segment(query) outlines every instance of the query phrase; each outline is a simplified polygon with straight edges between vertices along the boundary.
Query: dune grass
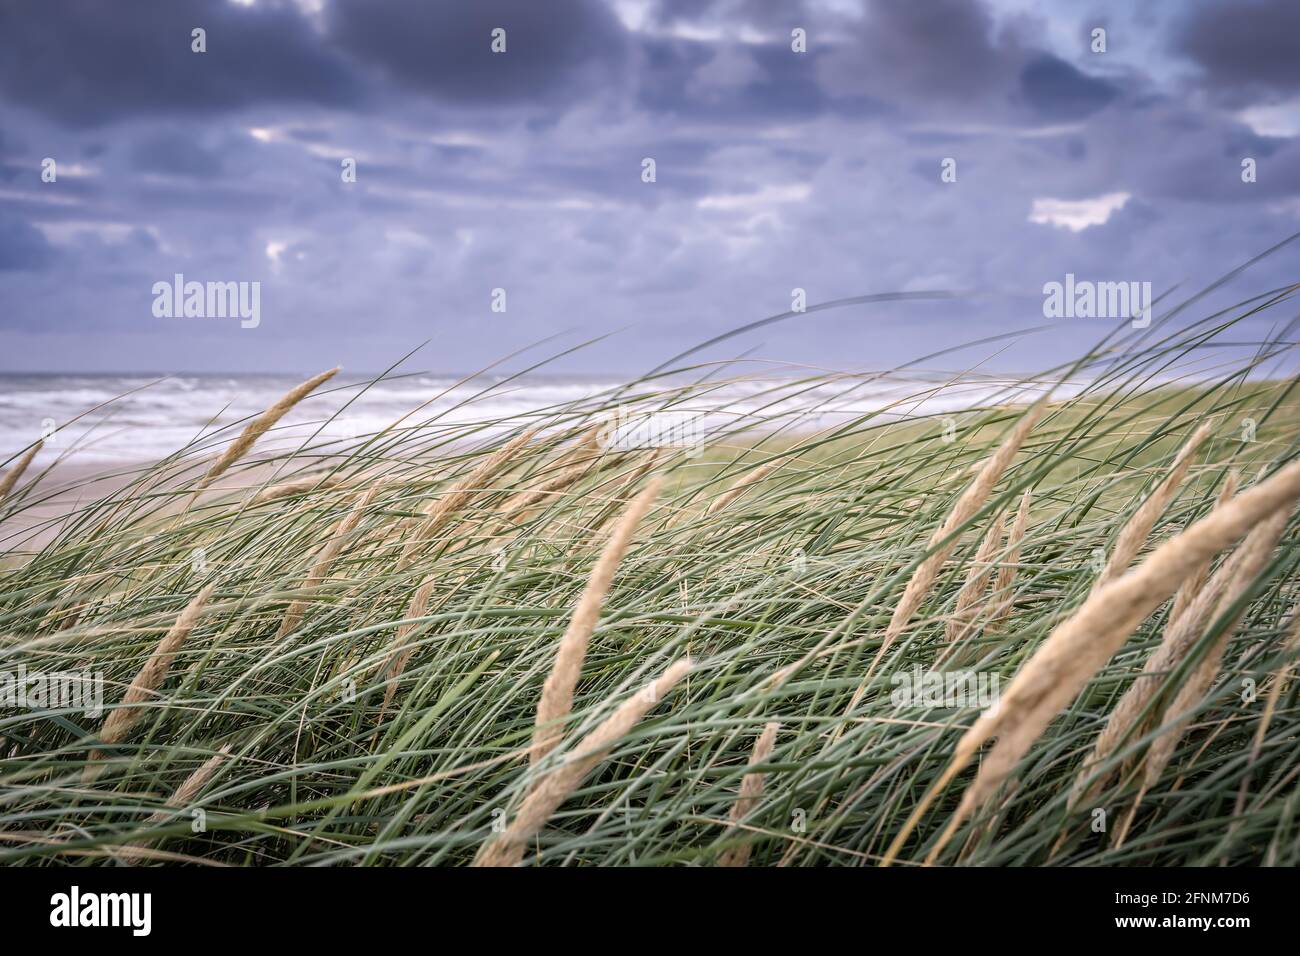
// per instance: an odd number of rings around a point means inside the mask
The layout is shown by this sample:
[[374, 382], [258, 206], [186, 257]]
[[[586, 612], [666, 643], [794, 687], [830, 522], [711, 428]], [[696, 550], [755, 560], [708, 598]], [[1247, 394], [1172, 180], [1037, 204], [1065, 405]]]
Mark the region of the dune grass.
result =
[[[625, 449], [600, 442], [618, 409], [673, 411], [704, 400], [736, 369], [703, 366], [660, 373], [594, 399], [539, 410], [522, 421], [453, 425], [417, 415], [353, 442], [227, 453], [248, 422], [209, 434], [65, 517], [39, 550], [13, 552], [0, 578], [0, 671], [103, 671], [107, 713], [93, 718], [69, 707], [0, 711], [0, 861], [11, 864], [398, 865], [538, 864], [875, 865], [895, 851], [895, 864], [1300, 864], [1300, 695], [1292, 618], [1300, 593], [1294, 516], [1248, 585], [1210, 615], [1160, 682], [1136, 730], [1088, 763], [1109, 716], [1161, 644], [1174, 600], [1161, 597], [1059, 708], [985, 799], [956, 813], [981, 761], [944, 775], [980, 709], [896, 702], [896, 677], [923, 668], [997, 675], [1005, 690], [1084, 603], [1127, 579], [1108, 564], [1118, 544], [1139, 570], [1158, 545], [1209, 515], [1231, 472], [1247, 491], [1281, 475], [1300, 450], [1300, 397], [1285, 368], [1290, 326], [1259, 344], [1254, 359], [1224, 366], [1215, 349], [1243, 317], [1294, 306], [1285, 289], [1188, 325], [1116, 333], [1072, 366], [1011, 382], [986, 408], [911, 416], [915, 401], [963, 388], [962, 381], [925, 385], [895, 405], [810, 428], [786, 414], [792, 397], [849, 394], [872, 378], [815, 374], [754, 381], [772, 411], [742, 416], [704, 448]], [[585, 588], [580, 652], [565, 652], [562, 698], [539, 729], [539, 702]], [[1177, 481], [1136, 543], [1125, 533], [1199, 428], [1207, 430]], [[986, 489], [966, 494], [1038, 398], [1057, 389]], [[0, 522], [39, 502], [58, 471], [19, 480], [0, 504]], [[1156, 741], [1168, 754], [1155, 780], [1144, 779], [1143, 757]], [[1203, 693], [1180, 694], [1208, 659], [1218, 666]], [[653, 482], [636, 521], [618, 520]], [[1232, 544], [1213, 556], [1211, 572], [1231, 558]]]

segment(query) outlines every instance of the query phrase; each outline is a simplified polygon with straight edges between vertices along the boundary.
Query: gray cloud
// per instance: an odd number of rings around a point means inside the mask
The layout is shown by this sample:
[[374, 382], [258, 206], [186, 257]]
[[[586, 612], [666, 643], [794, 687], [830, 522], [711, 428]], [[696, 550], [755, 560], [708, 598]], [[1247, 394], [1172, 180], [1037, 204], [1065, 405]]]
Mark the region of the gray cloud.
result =
[[[100, 125], [125, 117], [163, 113], [192, 115], [267, 102], [345, 104], [357, 101], [360, 89], [344, 60], [322, 45], [296, 6], [286, 0], [265, 0], [249, 8], [221, 0], [172, 0], [159, 4], [104, 3], [99, 0], [53, 0], [34, 4], [7, 3], [0, 7], [0, 85], [8, 99], [74, 125]], [[207, 53], [191, 51], [191, 30], [198, 26], [207, 30]]]
[[1020, 53], [1013, 37], [995, 37], [993, 21], [986, 8], [973, 0], [935, 0], [929, 3], [915, 3], [908, 0], [881, 0], [870, 5], [860, 30], [861, 62], [871, 77], [888, 79], [888, 88], [901, 90], [912, 96], [941, 101], [967, 101], [1005, 89]]
[[1173, 37], [1173, 48], [1190, 59], [1202, 72], [1202, 84], [1219, 99], [1237, 105], [1258, 101], [1271, 101], [1300, 93], [1300, 54], [1296, 49], [1300, 32], [1300, 5], [1293, 0], [1240, 0], [1232, 3], [1199, 3]]
[[658, 37], [645, 39], [639, 47], [644, 68], [637, 79], [637, 105], [676, 118], [739, 125], [776, 121], [807, 121], [829, 110], [859, 113], [880, 108], [870, 97], [832, 98], [818, 81], [818, 66], [824, 54], [815, 51], [795, 56], [787, 41], [762, 43], [712, 42], [692, 39]]
[[[624, 59], [623, 29], [606, 5], [594, 0], [481, 0], [457, 6], [454, 11], [435, 3], [412, 3], [401, 0], [334, 0], [328, 11], [329, 35], [338, 48], [378, 67], [399, 82], [416, 91], [453, 102], [475, 104], [510, 103], [539, 105], [549, 99], [588, 95], [591, 88], [582, 84], [608, 82]], [[490, 36], [496, 27], [506, 30], [506, 53], [493, 53]]]
[[[971, 0], [873, 4], [661, 3], [639, 29], [625, 27], [605, 4], [517, 2], [447, 6], [328, 0], [318, 22], [264, 0], [251, 9], [181, 2], [179, 59], [130, 63], [160, 41], [145, 5], [97, 5], [67, 33], [48, 8], [79, 12], [81, 3], [52, 1], [10, 21], [25, 40], [66, 45], [48, 61], [67, 73], [45, 91], [6, 82], [0, 89], [0, 356], [13, 365], [274, 369], [285, 361], [377, 369], [426, 338], [437, 343], [430, 363], [441, 369], [470, 369], [555, 332], [586, 338], [623, 328], [612, 341], [571, 361], [588, 369], [638, 370], [717, 332], [788, 308], [792, 287], [806, 288], [811, 302], [875, 292], [950, 289], [964, 293], [959, 303], [846, 309], [772, 327], [729, 347], [780, 359], [842, 366], [891, 365], [943, 346], [1041, 323], [1041, 284], [1065, 275], [1150, 280], [1159, 287], [1208, 281], [1300, 227], [1298, 139], [1258, 132], [1205, 96], [1183, 96], [1174, 59], [1151, 65], [1086, 55], [1077, 21], [1056, 32]], [[149, 313], [151, 283], [180, 271], [193, 278], [263, 282], [263, 322], [257, 331], [160, 320]], [[266, 62], [246, 77], [221, 60], [201, 83], [192, 73], [186, 19], [202, 9], [213, 23], [256, 24]], [[1079, 231], [1029, 220], [1037, 200], [1086, 201], [1121, 192], [1130, 198], [1104, 222]], [[1073, 322], [997, 357], [999, 365], [1031, 366], [1091, 343], [1101, 328]], [[1267, 262], [1225, 295], [1295, 280], [1282, 258]], [[1160, 28], [1111, 13], [1113, 42], [1120, 51]], [[809, 53], [789, 50], [791, 19], [809, 29]], [[508, 28], [509, 53], [488, 53], [488, 29]], [[39, 182], [41, 157], [59, 158], [59, 182]], [[490, 312], [490, 291], [509, 289], [509, 313]], [[1258, 159], [1259, 182], [1241, 182], [1241, 157]], [[357, 183], [341, 182], [340, 158], [357, 158]], [[958, 160], [958, 182], [939, 180], [942, 158]], [[641, 182], [641, 159], [657, 159], [658, 182]], [[96, 30], [127, 54], [88, 48]], [[37, 63], [40, 45], [2, 50]], [[280, 60], [265, 50], [271, 39], [286, 43]], [[281, 76], [304, 66], [302, 83]], [[309, 90], [314, 74], [335, 78]]]
[[812, 11], [807, 0], [659, 0], [651, 5], [651, 16], [659, 26], [669, 26], [680, 24], [718, 24], [733, 28], [748, 26], [768, 29], [777, 28], [784, 32], [797, 26], [806, 27], [820, 18]]
[[136, 143], [132, 148], [133, 163], [140, 171], [182, 176], [203, 177], [216, 177], [221, 171], [222, 165], [219, 153], [207, 149], [190, 137], [170, 132], [150, 135]]
[[0, 271], [39, 270], [49, 268], [55, 258], [54, 252], [41, 232], [28, 222], [11, 215], [0, 213]]
[[1086, 117], [1105, 107], [1118, 96], [1118, 91], [1112, 84], [1100, 79], [1088, 76], [1068, 63], [1054, 56], [1044, 55], [1036, 58], [1026, 65], [1020, 75], [1020, 90], [1025, 100], [1039, 115], [1051, 120], [1068, 120]]

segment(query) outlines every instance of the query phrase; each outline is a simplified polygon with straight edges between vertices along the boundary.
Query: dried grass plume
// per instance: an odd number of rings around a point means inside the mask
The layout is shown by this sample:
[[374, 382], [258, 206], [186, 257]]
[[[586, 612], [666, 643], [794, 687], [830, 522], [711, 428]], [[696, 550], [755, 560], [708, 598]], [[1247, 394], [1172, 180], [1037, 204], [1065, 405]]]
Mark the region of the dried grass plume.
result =
[[657, 496], [662, 485], [662, 478], [651, 481], [630, 504], [614, 528], [590, 575], [559, 644], [552, 669], [544, 685], [537, 713], [530, 762], [535, 763], [555, 746], [562, 737], [562, 723], [571, 711], [574, 691], [584, 662], [590, 638], [615, 574], [638, 526]]
[[205, 488], [244, 456], [259, 438], [269, 430], [286, 414], [313, 391], [340, 371], [342, 367], [335, 367], [296, 386], [249, 424], [235, 441], [231, 443], [200, 480], [198, 488]]
[[[215, 588], [215, 583], [206, 586], [189, 602], [132, 682], [125, 694], [121, 706], [111, 712], [104, 723], [98, 738], [105, 744], [113, 745], [124, 741], [143, 713], [142, 703], [152, 696], [165, 679], [171, 663], [201, 615], [205, 605]], [[89, 761], [83, 773], [83, 782], [88, 783], [94, 780], [102, 770], [103, 751], [94, 748], [89, 755]]]
[[691, 669], [692, 662], [687, 659], [671, 664], [663, 674], [619, 706], [615, 712], [580, 741], [560, 766], [547, 772], [528, 793], [515, 817], [504, 832], [484, 845], [475, 861], [474, 866], [514, 866], [521, 861], [528, 842], [597, 765], [605, 759], [615, 746]]
[[[730, 825], [732, 830], [751, 813], [761, 798], [764, 787], [764, 773], [750, 771], [743, 776], [739, 795], [730, 812]], [[780, 726], [778, 722], [768, 722], [755, 743], [750, 762], [751, 767], [761, 765], [772, 753]], [[752, 844], [746, 840], [720, 855], [716, 865], [720, 867], [743, 867], [747, 865], [751, 854]]]

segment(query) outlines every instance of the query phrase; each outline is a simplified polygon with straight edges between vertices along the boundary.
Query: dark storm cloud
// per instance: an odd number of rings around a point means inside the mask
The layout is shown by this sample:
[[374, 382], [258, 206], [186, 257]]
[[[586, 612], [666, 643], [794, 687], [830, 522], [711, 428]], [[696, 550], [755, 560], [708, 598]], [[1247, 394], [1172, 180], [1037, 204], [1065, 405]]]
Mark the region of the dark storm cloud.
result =
[[1103, 108], [1117, 97], [1118, 91], [1113, 85], [1103, 80], [1088, 76], [1068, 63], [1054, 56], [1044, 55], [1036, 58], [1024, 67], [1020, 75], [1020, 90], [1027, 103], [1041, 116], [1051, 120], [1066, 120], [1083, 118]]
[[637, 80], [637, 103], [648, 110], [670, 116], [730, 124], [751, 124], [771, 121], [810, 120], [830, 109], [860, 111], [878, 107], [869, 98], [851, 97], [838, 102], [829, 97], [817, 78], [819, 51], [793, 55], [788, 41], [759, 43], [719, 42], [673, 37], [652, 37], [641, 42], [643, 68]]
[[869, 5], [859, 33], [860, 49], [855, 51], [864, 70], [888, 91], [895, 90], [906, 95], [942, 101], [968, 100], [1004, 89], [1020, 54], [1014, 41], [1006, 37], [994, 37], [994, 23], [986, 7], [974, 0], [933, 0], [921, 4], [910, 0], [877, 0]]
[[1042, 31], [1032, 22], [995, 23], [988, 6], [978, 0], [934, 0], [922, 4], [907, 0], [877, 0], [865, 6], [865, 16], [852, 30], [852, 41], [835, 48], [836, 64], [829, 72], [838, 94], [857, 89], [888, 103], [897, 103], [905, 115], [941, 118], [959, 123], [982, 122], [1051, 123], [1087, 118], [1120, 97], [1122, 90], [1115, 82], [1095, 76], [1041, 47]]
[[774, 113], [799, 113], [804, 115], [820, 112], [828, 101], [816, 78], [817, 53], [792, 56], [788, 42], [755, 46], [750, 51], [754, 62], [762, 74], [743, 88], [743, 100], [755, 104], [763, 103], [768, 111]]
[[[219, 0], [168, 0], [164, 3], [106, 2], [102, 0], [51, 0], [37, 3], [6, 2], [0, 9], [0, 87], [8, 101], [75, 125], [99, 125], [129, 116], [221, 111], [264, 102], [310, 102], [336, 105], [356, 101], [360, 87], [344, 60], [320, 44], [312, 27], [291, 3], [266, 0], [250, 8]], [[207, 30], [207, 53], [191, 52], [191, 31], [198, 26]]]
[[[624, 30], [607, 6], [597, 0], [480, 0], [455, 6], [454, 16], [444, 3], [412, 3], [407, 0], [334, 0], [328, 11], [329, 38], [338, 48], [374, 65], [410, 89], [448, 101], [473, 104], [534, 103], [541, 97], [590, 95], [581, 83], [607, 81], [624, 60]], [[498, 27], [506, 31], [506, 53], [494, 53], [491, 48], [492, 31]]]
[[1295, 0], [1239, 0], [1229, 4], [1198, 4], [1174, 36], [1173, 47], [1200, 68], [1204, 87], [1226, 102], [1242, 105], [1253, 101], [1281, 99], [1300, 92], [1300, 3]]
[[1271, 158], [1280, 151], [1284, 151], [1296, 146], [1294, 138], [1279, 137], [1260, 135], [1246, 127], [1233, 127], [1225, 132], [1223, 142], [1223, 156], [1230, 158], [1239, 158], [1245, 156]]
[[643, 71], [638, 93], [639, 105], [651, 109], [670, 112], [686, 107], [690, 103], [689, 84], [699, 70], [714, 60], [718, 54], [715, 45], [696, 40], [654, 37], [646, 40], [641, 44]]

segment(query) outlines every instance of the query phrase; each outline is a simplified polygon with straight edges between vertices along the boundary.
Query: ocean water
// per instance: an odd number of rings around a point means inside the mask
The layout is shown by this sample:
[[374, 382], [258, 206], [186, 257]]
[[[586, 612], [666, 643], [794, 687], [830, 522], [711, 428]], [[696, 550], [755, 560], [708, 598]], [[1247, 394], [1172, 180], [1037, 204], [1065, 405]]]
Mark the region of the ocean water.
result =
[[[156, 461], [204, 438], [220, 445], [238, 430], [218, 430], [262, 411], [303, 378], [299, 375], [0, 375], [0, 464], [41, 436], [46, 443], [36, 462], [38, 466], [58, 456], [89, 465]], [[291, 447], [309, 440], [315, 445], [379, 431], [406, 415], [405, 426], [421, 423], [431, 435], [471, 423], [489, 422], [502, 431], [534, 412], [571, 403], [605, 404], [622, 381], [551, 376], [509, 381], [480, 378], [459, 385], [457, 377], [428, 375], [389, 379], [377, 383], [336, 378], [294, 409], [259, 445], [259, 449]], [[938, 386], [935, 380], [893, 378], [888, 380], [843, 379], [809, 386], [773, 379], [733, 381], [713, 386], [673, 407], [672, 416], [690, 422], [690, 433], [703, 436], [748, 423], [812, 430], [885, 408], [888, 418], [933, 413], [1001, 400], [1033, 398], [1029, 392], [1007, 392], [1006, 383], [991, 379], [966, 382], [914, 401], [904, 400]]]

